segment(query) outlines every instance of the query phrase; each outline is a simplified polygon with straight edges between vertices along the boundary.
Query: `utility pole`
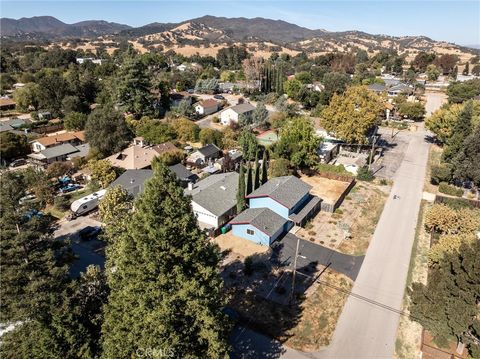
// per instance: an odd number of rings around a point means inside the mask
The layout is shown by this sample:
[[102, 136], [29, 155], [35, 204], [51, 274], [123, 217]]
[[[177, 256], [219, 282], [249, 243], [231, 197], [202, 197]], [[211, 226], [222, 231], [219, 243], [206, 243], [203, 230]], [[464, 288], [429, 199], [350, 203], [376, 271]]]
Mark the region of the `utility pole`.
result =
[[295, 255], [294, 262], [292, 277], [292, 287], [291, 292], [290, 303], [293, 303], [294, 298], [295, 284], [296, 273], [297, 261], [299, 246], [299, 240], [300, 240], [297, 236], [297, 242]]

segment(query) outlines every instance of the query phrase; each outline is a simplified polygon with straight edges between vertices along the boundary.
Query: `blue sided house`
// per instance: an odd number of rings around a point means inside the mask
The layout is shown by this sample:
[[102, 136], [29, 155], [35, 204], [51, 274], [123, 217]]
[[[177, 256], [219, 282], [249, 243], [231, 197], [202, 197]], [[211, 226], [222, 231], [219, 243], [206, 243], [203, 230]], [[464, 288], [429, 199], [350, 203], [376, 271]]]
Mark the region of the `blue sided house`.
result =
[[294, 176], [285, 176], [272, 179], [257, 189], [246, 197], [249, 201], [249, 208], [233, 219], [230, 223], [232, 226], [232, 233], [237, 236], [254, 241], [256, 243], [268, 245], [279, 238], [283, 234], [287, 232], [293, 225], [302, 226], [320, 210], [322, 200], [318, 197], [310, 194], [311, 186]]
[[233, 219], [230, 223], [232, 226], [232, 231], [233, 235], [247, 239], [262, 245], [269, 245], [290, 229], [292, 227], [293, 223], [267, 208], [249, 208], [244, 211]]

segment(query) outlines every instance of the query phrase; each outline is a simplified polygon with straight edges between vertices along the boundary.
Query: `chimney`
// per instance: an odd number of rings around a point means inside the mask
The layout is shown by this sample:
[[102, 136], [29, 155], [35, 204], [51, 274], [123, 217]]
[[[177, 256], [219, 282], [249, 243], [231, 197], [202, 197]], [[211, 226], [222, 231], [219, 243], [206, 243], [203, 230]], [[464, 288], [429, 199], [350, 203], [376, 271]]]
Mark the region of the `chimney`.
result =
[[188, 190], [191, 191], [192, 191], [194, 186], [193, 182], [188, 182]]

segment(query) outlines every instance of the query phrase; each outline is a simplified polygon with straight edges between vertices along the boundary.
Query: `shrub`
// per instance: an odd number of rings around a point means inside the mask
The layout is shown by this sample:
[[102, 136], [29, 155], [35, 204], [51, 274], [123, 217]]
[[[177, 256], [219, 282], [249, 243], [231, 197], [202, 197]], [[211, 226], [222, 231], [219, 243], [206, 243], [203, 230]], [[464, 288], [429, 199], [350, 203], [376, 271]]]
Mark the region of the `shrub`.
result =
[[379, 185], [387, 185], [388, 183], [389, 182], [385, 179], [381, 179], [379, 183], [381, 184]]
[[450, 185], [449, 184], [445, 182], [441, 182], [439, 185], [439, 192], [450, 195], [460, 197], [463, 195], [463, 190], [454, 186]]
[[374, 177], [375, 178], [372, 171], [367, 168], [369, 167], [364, 166], [358, 170], [357, 177], [358, 180], [367, 181], [373, 181]]
[[339, 208], [336, 208], [334, 213], [339, 214], [339, 215], [343, 214], [343, 210]]
[[212, 122], [215, 123], [219, 123], [220, 122], [220, 118], [218, 116], [214, 116], [212, 119]]
[[452, 178], [452, 169], [451, 165], [447, 164], [440, 164], [442, 165], [438, 165], [432, 166], [431, 173], [431, 178], [430, 180], [432, 184], [437, 185], [441, 183], [442, 182], [450, 182]]
[[64, 211], [68, 210], [70, 206], [69, 197], [70, 196], [59, 196], [54, 198], [54, 205], [56, 209], [60, 211]]

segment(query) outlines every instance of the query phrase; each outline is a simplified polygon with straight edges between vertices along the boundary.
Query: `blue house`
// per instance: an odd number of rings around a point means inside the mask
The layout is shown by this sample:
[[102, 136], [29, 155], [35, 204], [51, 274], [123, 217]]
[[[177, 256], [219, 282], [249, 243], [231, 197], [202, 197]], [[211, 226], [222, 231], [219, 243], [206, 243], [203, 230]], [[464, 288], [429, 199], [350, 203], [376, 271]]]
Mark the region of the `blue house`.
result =
[[258, 244], [265, 245], [269, 245], [280, 237], [284, 233], [288, 231], [292, 227], [293, 223], [267, 208], [249, 208], [244, 211], [233, 219], [230, 223], [232, 226], [232, 231], [233, 235], [250, 240]]
[[268, 245], [278, 239], [294, 225], [303, 226], [307, 220], [317, 213], [321, 205], [321, 199], [310, 194], [311, 186], [294, 176], [285, 176], [272, 179], [247, 196], [249, 200], [249, 208], [238, 215], [230, 222], [233, 235], [247, 239], [259, 244]]
[[321, 199], [310, 194], [311, 186], [293, 175], [273, 178], [246, 197], [249, 199], [249, 208], [268, 208], [279, 215], [288, 220], [292, 220], [297, 225], [301, 226], [320, 209]]

